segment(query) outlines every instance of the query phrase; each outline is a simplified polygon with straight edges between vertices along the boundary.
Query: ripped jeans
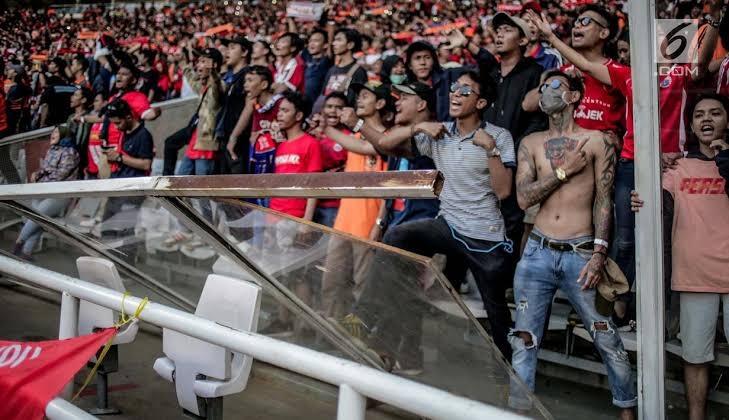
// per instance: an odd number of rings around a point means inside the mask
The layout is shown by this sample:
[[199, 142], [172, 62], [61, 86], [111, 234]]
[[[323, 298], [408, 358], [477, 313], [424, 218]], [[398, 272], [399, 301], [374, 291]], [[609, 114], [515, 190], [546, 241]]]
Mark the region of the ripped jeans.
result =
[[[513, 369], [530, 390], [534, 391], [537, 362], [537, 351], [544, 334], [545, 318], [555, 293], [559, 289], [563, 291], [587, 328], [606, 366], [613, 397], [613, 404], [622, 408], [629, 408], [637, 405], [636, 389], [629, 360], [621, 339], [609, 317], [602, 316], [595, 310], [595, 297], [596, 289], [581, 290], [581, 284], [577, 283], [580, 273], [592, 255], [590, 251], [572, 251], [562, 252], [542, 246], [541, 241], [530, 238], [526, 245], [523, 256], [517, 267], [514, 284], [514, 296], [517, 307], [515, 328], [508, 337], [513, 349], [512, 363]], [[519, 395], [518, 386], [511, 387], [510, 404], [513, 408], [528, 408], [528, 399], [524, 396]], [[574, 245], [592, 241], [592, 237], [582, 237], [560, 242], [567, 242]], [[532, 342], [528, 346], [519, 335], [519, 331], [529, 333]]]

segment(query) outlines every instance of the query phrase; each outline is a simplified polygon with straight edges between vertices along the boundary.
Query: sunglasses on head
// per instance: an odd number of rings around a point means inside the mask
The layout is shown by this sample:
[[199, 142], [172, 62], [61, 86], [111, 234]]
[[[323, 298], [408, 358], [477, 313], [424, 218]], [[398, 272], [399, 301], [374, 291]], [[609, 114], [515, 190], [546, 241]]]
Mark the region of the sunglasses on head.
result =
[[453, 83], [450, 87], [450, 92], [453, 93], [458, 93], [459, 95], [467, 97], [474, 93], [476, 93], [475, 91], [471, 86], [459, 84], [460, 83]]
[[589, 16], [583, 16], [578, 18], [577, 18], [575, 22], [575, 26], [580, 27], [585, 27], [589, 25], [589, 24], [593, 22], [599, 26], [603, 28], [607, 28], [607, 25], [602, 24], [602, 23], [595, 19]]
[[553, 79], [551, 82], [547, 83], [543, 83], [539, 88], [539, 93], [543, 93], [546, 88], [548, 87], [555, 90], [560, 88], [563, 84], [564, 83], [562, 80], [558, 79]]

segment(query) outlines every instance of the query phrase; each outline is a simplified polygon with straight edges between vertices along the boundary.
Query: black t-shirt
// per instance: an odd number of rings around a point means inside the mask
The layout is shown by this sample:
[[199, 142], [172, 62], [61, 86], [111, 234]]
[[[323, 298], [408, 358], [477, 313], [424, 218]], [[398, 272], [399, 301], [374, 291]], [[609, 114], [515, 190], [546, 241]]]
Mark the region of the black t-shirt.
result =
[[[154, 145], [152, 136], [149, 131], [145, 128], [142, 122], [136, 129], [128, 133], [124, 133], [121, 141], [122, 147], [122, 154], [135, 158], [144, 159], [154, 159]], [[111, 174], [111, 178], [124, 178], [148, 176], [147, 172], [123, 164], [119, 164], [118, 169]]]
[[353, 66], [357, 65], [356, 61], [344, 67], [334, 66], [330, 68], [325, 77], [325, 81], [322, 95], [326, 96], [332, 92], [336, 91], [338, 92], [347, 93], [349, 86], [355, 83], [366, 83], [368, 79], [366, 70], [360, 66], [352, 75], [351, 79], [347, 76]]
[[77, 87], [67, 83], [60, 78], [54, 76], [47, 79], [48, 84], [41, 95], [40, 104], [47, 104], [48, 109], [46, 125], [51, 126], [65, 123], [68, 117], [71, 114], [70, 99]]
[[222, 98], [222, 107], [217, 116], [216, 136], [224, 141], [227, 141], [235, 126], [241, 114], [245, 104], [246, 96], [245, 92], [243, 88], [245, 77], [249, 70], [249, 67], [245, 67], [237, 73], [233, 73], [232, 70], [227, 72], [222, 78], [225, 85], [224, 95]]
[[158, 84], [160, 79], [160, 73], [155, 69], [153, 68], [148, 71], [142, 71], [140, 76], [141, 86], [140, 91], [146, 95], [148, 95], [150, 91], [154, 91], [154, 96], [152, 102], [163, 100], [160, 98], [161, 94]]
[[22, 132], [28, 130], [29, 118], [29, 100], [32, 94], [30, 88], [24, 85], [16, 84], [11, 87], [7, 94], [6, 99], [7, 114], [9, 131], [7, 134], [12, 134]]

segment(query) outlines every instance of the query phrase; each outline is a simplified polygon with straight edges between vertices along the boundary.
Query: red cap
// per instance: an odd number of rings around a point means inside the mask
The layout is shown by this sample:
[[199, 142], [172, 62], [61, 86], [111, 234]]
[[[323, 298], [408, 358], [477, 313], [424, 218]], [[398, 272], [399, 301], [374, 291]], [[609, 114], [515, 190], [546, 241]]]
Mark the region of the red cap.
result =
[[527, 11], [528, 10], [532, 10], [538, 14], [542, 14], [542, 8], [538, 1], [529, 1], [525, 3], [524, 3], [522, 7], [522, 13]]

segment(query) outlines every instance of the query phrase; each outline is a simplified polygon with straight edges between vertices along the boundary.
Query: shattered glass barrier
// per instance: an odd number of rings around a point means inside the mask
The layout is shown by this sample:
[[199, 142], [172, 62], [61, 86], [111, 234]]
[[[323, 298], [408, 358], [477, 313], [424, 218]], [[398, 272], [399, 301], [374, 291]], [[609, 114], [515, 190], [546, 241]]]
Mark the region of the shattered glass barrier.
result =
[[[220, 232], [269, 276], [287, 287], [295, 296], [348, 338], [363, 352], [379, 362], [380, 367], [393, 373], [472, 399], [508, 409], [510, 390], [531, 400], [533, 408], [525, 414], [538, 418], [551, 418], [546, 410], [516, 377], [487, 334], [462, 303], [448, 281], [430, 259], [340, 233], [320, 225], [304, 222], [243, 201], [220, 199], [185, 199], [186, 203]], [[304, 319], [294, 317], [276, 302], [268, 302], [262, 311], [261, 330], [276, 337], [318, 335]], [[247, 275], [237, 264], [225, 257], [218, 257], [212, 267], [214, 273], [245, 279]], [[308, 346], [320, 351], [328, 351], [313, 339]]]
[[[510, 396], [526, 397], [531, 407], [518, 412], [534, 418], [553, 418], [542, 405], [515, 376], [484, 329], [468, 310], [441, 271], [430, 259], [342, 234], [319, 225], [303, 222], [239, 200], [203, 197], [193, 199], [159, 198], [139, 195], [113, 198], [94, 197], [72, 198], [64, 214], [49, 219], [55, 228], [81, 238], [86, 245], [138, 271], [136, 276], [122, 275], [128, 290], [137, 296], [148, 296], [154, 301], [193, 311], [208, 274], [218, 274], [260, 283], [264, 291], [259, 321], [259, 333], [362, 363], [475, 400], [508, 409]], [[62, 241], [46, 241], [32, 256], [38, 265], [53, 269], [52, 260], [64, 259], [71, 264], [84, 252], [70, 247]], [[20, 225], [16, 222], [5, 234], [7, 250]], [[19, 213], [3, 209], [2, 215], [18, 218]], [[21, 203], [32, 208], [34, 203], [24, 200], [7, 204]], [[63, 274], [77, 275], [70, 269]], [[188, 212], [179, 213], [180, 205]]]
[[[43, 229], [39, 239], [30, 256], [29, 260], [32, 264], [73, 277], [79, 277], [76, 261], [81, 256], [105, 257], [110, 254], [112, 260], [117, 259], [117, 268], [127, 291], [136, 296], [145, 296], [154, 301], [180, 309], [192, 311], [202, 289], [202, 283], [191, 293], [186, 293], [184, 287], [176, 287], [169, 282], [169, 276], [165, 277], [165, 270], [155, 270], [160, 265], [148, 264], [145, 252], [138, 252], [136, 244], [144, 243], [144, 239], [147, 235], [136, 234], [144, 230], [144, 223], [137, 223], [140, 211], [121, 212], [106, 223], [96, 223], [95, 219], [97, 212], [102, 211], [107, 199], [95, 198], [82, 198], [80, 199], [66, 199], [66, 210], [60, 215], [49, 217], [35, 213], [38, 217], [51, 223], [55, 229]], [[15, 250], [15, 243], [24, 227], [28, 224], [29, 219], [23, 209], [34, 211], [43, 200], [29, 200], [0, 206], [0, 246], [3, 253], [8, 254]], [[81, 237], [85, 239], [85, 246], [73, 237]], [[152, 218], [144, 216], [150, 223]], [[197, 281], [190, 283], [197, 285]]]

